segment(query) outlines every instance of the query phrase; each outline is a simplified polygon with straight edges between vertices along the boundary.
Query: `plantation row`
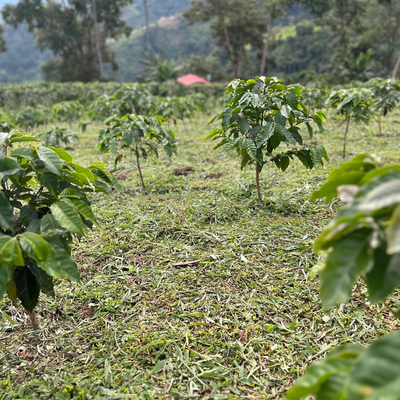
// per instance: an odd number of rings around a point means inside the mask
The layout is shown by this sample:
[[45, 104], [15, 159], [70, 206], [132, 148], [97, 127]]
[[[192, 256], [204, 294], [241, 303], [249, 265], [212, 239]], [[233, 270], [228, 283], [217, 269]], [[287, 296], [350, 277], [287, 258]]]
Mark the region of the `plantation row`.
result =
[[[35, 312], [40, 292], [54, 296], [54, 278], [63, 278], [75, 282], [79, 281], [79, 267], [70, 255], [75, 235], [84, 235], [86, 228], [92, 229], [96, 221], [90, 202], [90, 192], [111, 193], [122, 188], [105, 164], [96, 162], [87, 167], [76, 164], [70, 154], [60, 146], [68, 139], [69, 131], [64, 128], [47, 132], [43, 137], [49, 146], [42, 145], [40, 139], [27, 133], [12, 130], [12, 125], [32, 129], [56, 121], [70, 123], [82, 121], [87, 114], [93, 121], [105, 121], [105, 127], [98, 136], [100, 152], [114, 154], [116, 164], [125, 156], [132, 154], [143, 186], [142, 160], [153, 154], [157, 155], [160, 146], [170, 158], [177, 150], [174, 133], [170, 129], [171, 122], [193, 117], [196, 111], [205, 111], [209, 105], [208, 99], [199, 93], [184, 97], [164, 98], [155, 96], [141, 86], [129, 85], [120, 88], [111, 95], [104, 94], [96, 98], [86, 109], [77, 101], [56, 104], [51, 109], [51, 118], [45, 121], [35, 115], [39, 108], [29, 110], [31, 114], [15, 113], [3, 117], [9, 132], [0, 133], [1, 160], [0, 165], [1, 190], [0, 196], [0, 300], [6, 292], [16, 305], [19, 301], [29, 313], [34, 327], [39, 327]], [[235, 150], [241, 160], [241, 167], [254, 166], [259, 200], [263, 199], [260, 186], [260, 175], [266, 164], [272, 164], [283, 171], [287, 169], [292, 159], [296, 158], [308, 169], [316, 168], [328, 160], [328, 154], [322, 145], [305, 145], [302, 134], [305, 129], [312, 138], [314, 126], [321, 130], [326, 116], [322, 111], [310, 112], [326, 106], [346, 122], [343, 156], [346, 157], [346, 138], [351, 121], [368, 123], [371, 119], [392, 111], [400, 100], [399, 82], [374, 80], [362, 87], [336, 90], [326, 93], [321, 90], [306, 90], [298, 85], [284, 85], [275, 78], [260, 77], [255, 80], [231, 82], [223, 99], [224, 107], [210, 123], [220, 122], [221, 126], [212, 130], [208, 138], [218, 142], [216, 147], [226, 151]], [[311, 201], [324, 198], [327, 202], [338, 196], [346, 203], [323, 232], [315, 245], [316, 252], [324, 251], [325, 255], [313, 271], [321, 277], [321, 297], [326, 310], [348, 300], [358, 279], [365, 279], [371, 303], [383, 302], [400, 284], [399, 258], [400, 254], [400, 166], [381, 166], [378, 160], [365, 154], [358, 156], [330, 174], [328, 181], [312, 196]], [[381, 339], [368, 348], [350, 344], [335, 350], [327, 359], [312, 366], [307, 374], [297, 382], [287, 395], [293, 400], [315, 395], [338, 399], [365, 399], [398, 398], [400, 379], [400, 333], [395, 333]]]

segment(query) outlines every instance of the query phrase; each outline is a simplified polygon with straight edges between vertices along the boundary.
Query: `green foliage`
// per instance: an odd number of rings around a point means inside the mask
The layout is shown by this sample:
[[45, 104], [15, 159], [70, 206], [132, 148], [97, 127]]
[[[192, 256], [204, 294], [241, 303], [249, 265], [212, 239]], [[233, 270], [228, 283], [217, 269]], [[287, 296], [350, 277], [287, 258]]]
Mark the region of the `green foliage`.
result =
[[84, 108], [80, 102], [76, 100], [77, 101], [62, 102], [57, 104], [53, 107], [53, 111], [55, 120], [62, 122], [68, 122], [70, 126], [72, 123], [80, 120], [84, 112]]
[[343, 89], [333, 90], [328, 97], [327, 101], [329, 108], [337, 115], [338, 119], [345, 118], [346, 122], [346, 128], [343, 140], [343, 160], [346, 156], [347, 137], [351, 119], [354, 119], [356, 123], [363, 122], [367, 125], [374, 114], [372, 110], [374, 104], [373, 99], [373, 95], [372, 90], [360, 87], [362, 88]]
[[158, 147], [162, 145], [168, 157], [176, 154], [175, 135], [164, 123], [164, 118], [160, 116], [152, 117], [147, 117], [139, 115], [129, 114], [121, 118], [111, 118], [105, 122], [107, 127], [99, 133], [99, 148], [102, 153], [106, 153], [111, 152], [115, 157], [115, 165], [123, 158], [120, 150], [127, 149], [135, 155], [142, 186], [145, 186], [140, 163], [140, 159], [146, 159], [151, 153], [158, 157]]
[[374, 78], [366, 83], [365, 86], [373, 92], [375, 106], [375, 110], [380, 112], [384, 117], [390, 112], [392, 112], [400, 101], [400, 82], [395, 80], [386, 80], [378, 78]]
[[[48, 295], [54, 295], [53, 281], [55, 277], [77, 282], [79, 278], [78, 267], [71, 257], [71, 246], [74, 234], [84, 235], [84, 227], [92, 228], [96, 220], [90, 207], [87, 192], [101, 191], [106, 193], [111, 192], [107, 185], [120, 187], [102, 163], [94, 163], [88, 169], [73, 163], [72, 157], [64, 150], [42, 146], [37, 139], [23, 132], [0, 133], [0, 146], [1, 150], [0, 169], [0, 299], [7, 292], [10, 298], [15, 302], [19, 299], [26, 310], [32, 311], [37, 304], [40, 291]], [[20, 147], [20, 143], [35, 143], [26, 147]]]
[[332, 91], [327, 100], [328, 106], [339, 118], [354, 119], [356, 123], [363, 122], [368, 124], [373, 115], [372, 109], [373, 107], [373, 94], [371, 90], [364, 88], [354, 88], [350, 89], [340, 89]]
[[[345, 204], [324, 230], [315, 244], [315, 251], [325, 250], [326, 254], [314, 270], [320, 277], [322, 302], [326, 309], [348, 300], [352, 293], [353, 287], [360, 277], [366, 282], [370, 302], [374, 304], [382, 302], [400, 286], [400, 165], [379, 166], [378, 160], [368, 155], [359, 155], [331, 173], [327, 181], [311, 199], [324, 198], [328, 201], [338, 194]], [[397, 399], [399, 393], [400, 355], [398, 351], [400, 343], [400, 334], [398, 332], [379, 339], [367, 348], [354, 345], [346, 345], [331, 352], [326, 359], [311, 366], [306, 375], [298, 380], [286, 396], [290, 400], [301, 399], [313, 394], [321, 398], [350, 400], [365, 399]]]
[[143, 77], [140, 79], [147, 82], [157, 82], [161, 83], [178, 78], [180, 73], [181, 67], [176, 66], [173, 62], [165, 59], [162, 51], [158, 54], [153, 50], [146, 54], [146, 59], [142, 60], [142, 64], [146, 66]]
[[68, 129], [54, 126], [47, 131], [40, 134], [39, 137], [45, 144], [46, 146], [50, 146], [54, 147], [59, 148], [63, 147], [70, 148], [79, 141], [78, 136]]
[[[86, 82], [101, 78], [98, 68], [98, 62], [94, 37], [95, 24], [93, 16], [93, 4], [92, 0], [57, 2], [45, 0], [21, 0], [15, 5], [6, 5], [1, 12], [5, 21], [12, 26], [17, 27], [22, 24], [27, 24], [29, 31], [34, 33], [37, 45], [43, 50], [50, 49], [58, 58], [48, 60], [43, 69], [47, 78], [59, 81], [81, 81]], [[122, 7], [132, 3], [132, 0], [97, 0], [96, 7], [96, 16], [100, 32], [100, 41], [99, 45], [105, 62], [111, 64], [115, 70], [117, 65], [114, 59], [114, 55], [109, 49], [106, 43], [106, 38], [116, 38], [124, 34], [129, 34], [132, 30], [122, 18]]]
[[[301, 101], [302, 87], [298, 85], [286, 86], [280, 83], [277, 78], [270, 78], [262, 77], [255, 80], [234, 80], [228, 87], [227, 91], [231, 97], [225, 109], [218, 113], [211, 123], [222, 120], [222, 128], [214, 129], [207, 138], [220, 141], [216, 148], [222, 147], [226, 150], [235, 149], [242, 158], [241, 169], [250, 164], [256, 164], [257, 175], [268, 161], [274, 162], [277, 167], [284, 171], [288, 168], [291, 159], [296, 156], [305, 167], [310, 169], [320, 166], [328, 157], [323, 146], [303, 147], [303, 139], [300, 133], [300, 125], [306, 125], [309, 131], [312, 132], [311, 122], [315, 122], [321, 130], [325, 115], [321, 112], [311, 116], [306, 107]], [[275, 150], [283, 143], [293, 147], [289, 150], [274, 155]]]
[[24, 109], [22, 109], [12, 115], [12, 120], [14, 125], [23, 129], [29, 131], [37, 127], [48, 124], [52, 121], [53, 116], [51, 110], [43, 107], [36, 107], [38, 108], [31, 107], [27, 107]]

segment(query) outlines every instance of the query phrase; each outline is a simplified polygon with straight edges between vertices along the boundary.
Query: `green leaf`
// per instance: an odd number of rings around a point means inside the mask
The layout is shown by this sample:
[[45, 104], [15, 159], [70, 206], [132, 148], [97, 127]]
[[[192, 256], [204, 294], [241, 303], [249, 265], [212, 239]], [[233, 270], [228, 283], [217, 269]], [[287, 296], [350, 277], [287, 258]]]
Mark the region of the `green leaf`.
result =
[[40, 287], [35, 277], [31, 271], [26, 267], [18, 267], [15, 271], [14, 275], [14, 279], [16, 288], [16, 296], [21, 302], [24, 308], [31, 312], [37, 306], [40, 291]]
[[[376, 400], [380, 400], [387, 399], [394, 400], [399, 398], [400, 380], [400, 331], [397, 331], [381, 338], [368, 347], [364, 353], [357, 361], [349, 377], [351, 383], [347, 398], [353, 400], [366, 400], [365, 394], [368, 394], [367, 399]], [[388, 389], [385, 396], [382, 394]]]
[[45, 271], [49, 276], [65, 279], [75, 282], [79, 282], [80, 276], [77, 264], [73, 260], [67, 252], [60, 247], [56, 246], [50, 246], [49, 250], [49, 254], [47, 260], [42, 262], [38, 262], [38, 267]]
[[61, 148], [49, 147], [47, 147], [56, 153], [58, 155], [60, 159], [64, 160], [69, 163], [72, 163], [73, 159], [73, 157], [65, 150]]
[[50, 171], [46, 169], [45, 169], [42, 174], [38, 174], [38, 178], [39, 182], [43, 187], [47, 188], [52, 195], [56, 197], [58, 193], [59, 187], [59, 180], [57, 175]]
[[6, 242], [0, 250], [0, 265], [6, 265], [14, 267], [17, 266], [24, 266], [24, 262], [19, 244], [17, 238], [18, 237], [13, 237]]
[[87, 220], [95, 224], [97, 223], [97, 220], [88, 204], [81, 200], [75, 199], [70, 199], [71, 202], [76, 209], [79, 213], [81, 215]]
[[275, 129], [275, 123], [268, 122], [262, 129], [261, 129], [256, 137], [256, 139], [257, 147], [261, 147], [263, 145], [273, 136]]
[[159, 361], [155, 366], [150, 373], [151, 375], [156, 374], [160, 372], [164, 369], [165, 366], [168, 361], [168, 359], [164, 359], [164, 360]]
[[11, 205], [1, 192], [0, 193], [0, 228], [6, 229], [13, 230], [14, 217], [13, 213], [13, 209]]
[[329, 309], [340, 303], [347, 301], [351, 295], [353, 287], [360, 275], [366, 272], [372, 264], [372, 254], [370, 246], [371, 234], [371, 230], [367, 229], [362, 229], [354, 232], [341, 239], [327, 256], [326, 265], [325, 269], [320, 273], [321, 287], [321, 298], [325, 309]]
[[239, 120], [238, 118], [237, 123], [239, 127], [243, 133], [248, 133], [250, 129], [250, 125], [246, 117], [245, 116], [243, 117], [239, 117]]
[[21, 172], [22, 170], [21, 166], [19, 164], [17, 159], [15, 158], [0, 158], [0, 180], [1, 180], [8, 177], [13, 176]]
[[29, 232], [25, 232], [19, 236], [20, 245], [22, 248], [29, 256], [37, 261], [43, 261], [47, 259], [49, 253], [49, 249], [50, 245], [39, 235], [34, 233]]
[[359, 209], [365, 212], [371, 212], [378, 211], [384, 208], [391, 207], [400, 203], [400, 179], [393, 179], [389, 181], [380, 184], [372, 190], [365, 196], [359, 204]]
[[232, 110], [233, 109], [229, 108], [225, 110], [224, 115], [222, 119], [222, 125], [224, 132], [226, 132], [230, 123], [231, 118], [232, 114]]
[[247, 153], [251, 159], [257, 161], [257, 148], [253, 140], [251, 139], [246, 139], [245, 143], [244, 144], [244, 148], [246, 149]]
[[312, 159], [313, 161], [314, 167], [319, 167], [323, 165], [323, 160], [329, 161], [328, 155], [324, 147], [320, 145], [316, 145], [318, 146], [313, 146], [310, 150]]
[[57, 175], [61, 175], [62, 164], [60, 158], [56, 152], [48, 148], [44, 147], [39, 147], [41, 148], [37, 149], [37, 154], [39, 158], [45, 165], [48, 170], [53, 173]]
[[43, 235], [48, 235], [63, 229], [62, 228], [60, 224], [59, 224], [51, 214], [46, 214], [42, 219], [40, 228], [42, 236]]
[[383, 302], [394, 290], [400, 286], [400, 253], [392, 255], [387, 254], [386, 244], [384, 243], [374, 251], [373, 267], [367, 274], [366, 278], [368, 290], [371, 303], [376, 303]]
[[62, 199], [52, 205], [51, 208], [52, 213], [57, 222], [64, 228], [68, 230], [72, 233], [84, 235], [83, 224], [81, 219], [75, 208]]
[[387, 241], [388, 242], [387, 253], [390, 254], [400, 253], [400, 205], [398, 205], [394, 211], [388, 223], [386, 231]]
[[29, 147], [25, 148], [20, 148], [13, 150], [11, 154], [9, 155], [12, 157], [20, 157], [24, 158], [28, 160], [32, 160], [35, 158], [35, 154], [36, 154], [35, 150]]
[[34, 262], [30, 262], [28, 266], [28, 267], [35, 277], [40, 286], [42, 292], [48, 296], [55, 297], [53, 277], [49, 276], [45, 271], [40, 268], [38, 268], [36, 264]]
[[4, 265], [0, 262], [0, 300], [2, 299], [7, 290], [7, 286], [12, 277], [13, 267], [8, 265]]
[[346, 173], [338, 178], [333, 180], [329, 180], [329, 181], [322, 185], [320, 189], [314, 192], [310, 198], [310, 201], [314, 201], [325, 197], [327, 203], [328, 202], [338, 195], [337, 190], [339, 186], [351, 184], [357, 184], [364, 177], [365, 173], [360, 171], [351, 171]]
[[287, 400], [299, 400], [311, 395], [320, 394], [323, 386], [330, 378], [336, 375], [342, 376], [349, 373], [354, 364], [354, 360], [362, 354], [363, 350], [362, 346], [352, 345], [345, 345], [331, 352], [326, 359], [311, 365], [306, 374], [297, 380], [286, 396]]

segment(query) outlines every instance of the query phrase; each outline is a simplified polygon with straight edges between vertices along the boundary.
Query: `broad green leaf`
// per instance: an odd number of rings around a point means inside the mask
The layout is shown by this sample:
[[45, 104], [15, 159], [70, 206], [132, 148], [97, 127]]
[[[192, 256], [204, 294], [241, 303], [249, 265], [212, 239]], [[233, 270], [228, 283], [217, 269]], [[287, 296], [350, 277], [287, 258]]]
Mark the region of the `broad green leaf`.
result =
[[4, 197], [4, 196], [0, 191], [0, 228], [6, 229], [13, 230], [14, 216], [12, 207], [8, 200]]
[[253, 140], [251, 139], [247, 139], [244, 146], [250, 158], [256, 161], [257, 161], [257, 148]]
[[366, 276], [368, 290], [371, 303], [376, 303], [383, 302], [394, 290], [400, 286], [400, 253], [392, 255], [387, 254], [386, 244], [383, 244], [375, 250], [374, 253], [373, 266]]
[[31, 312], [37, 306], [40, 291], [40, 287], [35, 277], [31, 271], [26, 267], [18, 267], [15, 271], [14, 275], [14, 279], [16, 288], [16, 296], [21, 302], [24, 308]]
[[32, 160], [35, 158], [35, 154], [36, 154], [35, 150], [29, 147], [24, 147], [26, 148], [20, 148], [13, 150], [11, 154], [9, 155], [12, 157], [20, 157], [24, 158], [28, 160]]
[[83, 224], [81, 219], [75, 208], [65, 201], [61, 200], [52, 205], [51, 208], [52, 213], [57, 222], [64, 228], [68, 230], [72, 233], [84, 235]]
[[261, 129], [256, 137], [256, 142], [258, 147], [260, 147], [266, 143], [273, 135], [275, 130], [275, 123], [273, 123], [269, 122]]
[[73, 198], [70, 200], [73, 205], [79, 213], [82, 216], [87, 220], [95, 224], [97, 223], [96, 218], [88, 204], [81, 200], [80, 200]]
[[37, 154], [39, 158], [45, 165], [48, 170], [53, 173], [57, 175], [61, 175], [62, 164], [60, 158], [56, 152], [48, 148], [44, 147], [39, 147], [41, 148], [37, 149]]
[[[370, 345], [356, 362], [349, 377], [351, 383], [347, 398], [353, 400], [360, 400], [369, 399], [380, 400], [387, 399], [394, 400], [399, 398], [400, 380], [399, 382], [400, 372], [400, 331], [397, 331], [381, 338]], [[377, 395], [383, 392], [387, 388], [395, 389], [386, 397]]]
[[310, 201], [314, 201], [318, 199], [321, 199], [325, 197], [325, 201], [328, 202], [337, 196], [337, 189], [339, 186], [351, 184], [357, 184], [364, 177], [365, 173], [360, 171], [352, 171], [342, 175], [336, 179], [332, 180], [327, 180], [329, 181], [322, 185], [320, 189], [314, 192], [310, 198]]
[[0, 158], [0, 180], [1, 180], [8, 177], [13, 176], [21, 172], [22, 170], [21, 166], [19, 164], [17, 158], [6, 157], [4, 158]]
[[243, 117], [239, 117], [239, 120], [238, 118], [237, 123], [239, 127], [243, 133], [248, 133], [250, 129], [250, 125], [248, 120], [245, 116]]
[[315, 394], [319, 394], [321, 388], [328, 379], [336, 375], [342, 375], [350, 372], [354, 363], [352, 359], [358, 355], [353, 353], [351, 357], [328, 357], [325, 360], [312, 364], [305, 375], [297, 380], [286, 396], [287, 400], [299, 400]]
[[73, 159], [73, 157], [65, 150], [61, 148], [49, 147], [47, 147], [56, 153], [58, 155], [60, 159], [64, 160], [69, 163], [72, 163]]
[[7, 287], [8, 283], [12, 278], [13, 267], [8, 265], [4, 265], [0, 262], [0, 300], [2, 299], [7, 290]]
[[13, 237], [4, 244], [0, 250], [0, 264], [14, 267], [19, 266], [24, 266], [24, 262], [19, 244], [17, 238], [18, 237]]
[[369, 269], [372, 264], [372, 252], [370, 246], [371, 234], [371, 230], [366, 229], [362, 229], [354, 232], [343, 238], [336, 244], [331, 252], [327, 255], [326, 266], [320, 275], [321, 287], [321, 298], [325, 309], [329, 309], [340, 303], [347, 301], [351, 295], [353, 287], [359, 277]]
[[233, 109], [230, 108], [226, 109], [224, 115], [222, 119], [222, 125], [224, 132], [226, 132], [230, 123], [231, 118], [232, 114], [232, 110]]
[[50, 193], [54, 196], [56, 197], [58, 193], [59, 187], [59, 180], [58, 176], [49, 170], [45, 169], [44, 170], [42, 174], [38, 174], [38, 178], [39, 182], [43, 187], [47, 188]]
[[400, 253], [400, 205], [398, 205], [394, 211], [390, 219], [386, 230], [387, 242], [388, 242], [387, 253], [390, 254]]
[[38, 267], [44, 271], [50, 276], [59, 278], [64, 279], [75, 282], [79, 282], [80, 278], [79, 272], [77, 264], [73, 260], [66, 251], [59, 247], [55, 246], [50, 246], [49, 250], [49, 254], [47, 260], [42, 262], [38, 262]]
[[324, 147], [319, 145], [315, 146], [313, 146], [310, 150], [312, 159], [315, 167], [318, 167], [323, 165], [323, 160], [329, 161], [328, 155]]
[[49, 253], [49, 249], [50, 245], [39, 235], [34, 233], [29, 232], [25, 232], [19, 236], [20, 245], [22, 248], [29, 256], [37, 261], [43, 261], [47, 259]]
[[93, 173], [87, 168], [85, 168], [77, 164], [72, 164], [72, 165], [76, 172], [86, 175], [88, 179], [91, 183], [95, 183], [93, 182], [95, 181]]
[[89, 167], [89, 168], [92, 172], [96, 176], [120, 190], [124, 190], [123, 189], [121, 185], [116, 178], [115, 179], [107, 168], [104, 163], [96, 162]]
[[42, 218], [41, 223], [41, 227], [40, 227], [42, 236], [43, 235], [48, 235], [63, 229], [62, 228], [60, 224], [59, 224], [51, 214], [47, 214]]
[[391, 207], [400, 203], [400, 179], [394, 179], [387, 182], [383, 183], [378, 186], [367, 194], [362, 200], [359, 204], [359, 209], [366, 212], [371, 212], [378, 211], [384, 208]]
[[54, 282], [53, 277], [49, 276], [45, 271], [38, 267], [33, 263], [29, 263], [28, 267], [35, 277], [40, 286], [42, 292], [48, 296], [55, 298], [54, 286]]

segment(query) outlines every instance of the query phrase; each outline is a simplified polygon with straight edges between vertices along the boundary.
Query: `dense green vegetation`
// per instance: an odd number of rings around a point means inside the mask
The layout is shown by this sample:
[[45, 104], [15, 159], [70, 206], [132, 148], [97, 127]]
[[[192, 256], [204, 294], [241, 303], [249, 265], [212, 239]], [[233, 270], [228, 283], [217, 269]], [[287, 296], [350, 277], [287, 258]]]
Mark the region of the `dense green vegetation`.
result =
[[[347, 92], [341, 106], [356, 118], [364, 119], [356, 93], [368, 92], [377, 110], [387, 107], [380, 121], [368, 118], [368, 124], [352, 124], [348, 132], [347, 156], [360, 155], [342, 165], [343, 127], [329, 109], [323, 131], [313, 135], [307, 124], [323, 125], [324, 113], [308, 114], [307, 107], [327, 109], [323, 100], [331, 92], [284, 85], [271, 78], [232, 82], [223, 98], [212, 98], [213, 87], [201, 87], [209, 93], [165, 98], [150, 93], [151, 85], [120, 85], [115, 83], [11, 85], [0, 87], [3, 103], [2, 125], [29, 128], [31, 135], [15, 131], [1, 134], [0, 189], [0, 294], [9, 293], [0, 303], [0, 382], [5, 399], [180, 398], [231, 399], [248, 398], [283, 399], [287, 392], [291, 400], [318, 393], [342, 394], [345, 400], [357, 398], [371, 400], [382, 391], [397, 396], [393, 388], [400, 358], [390, 350], [397, 346], [398, 334], [385, 335], [400, 327], [396, 317], [400, 302], [398, 294], [398, 166], [390, 164], [398, 160], [399, 143], [398, 82], [375, 79]], [[243, 160], [263, 168], [256, 187], [253, 168], [238, 169], [240, 162], [230, 146], [236, 139], [244, 141], [239, 150]], [[205, 139], [211, 129], [227, 135], [218, 149]], [[216, 109], [227, 102], [228, 106], [221, 115], [222, 125], [206, 126]], [[371, 378], [379, 365], [387, 371], [378, 382]], [[303, 169], [308, 152], [315, 170]], [[18, 100], [27, 96], [28, 109], [19, 109]], [[308, 367], [338, 345], [322, 362]], [[294, 154], [291, 167], [282, 159]], [[158, 158], [147, 157], [163, 146]], [[327, 153], [330, 164], [320, 165]], [[67, 154], [62, 147], [75, 145]], [[343, 370], [353, 379], [343, 379]], [[111, 192], [107, 185], [122, 189]], [[337, 214], [341, 201], [347, 203]], [[72, 144], [72, 134], [80, 140]], [[322, 259], [319, 250], [328, 251]], [[265, 195], [257, 200], [257, 192]]]

